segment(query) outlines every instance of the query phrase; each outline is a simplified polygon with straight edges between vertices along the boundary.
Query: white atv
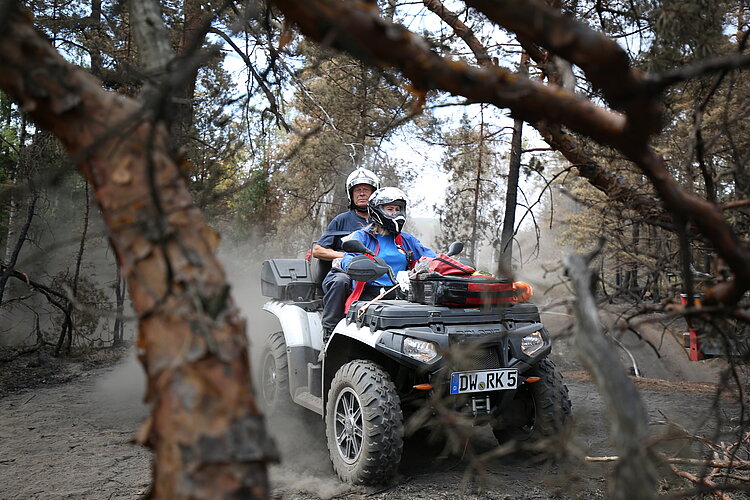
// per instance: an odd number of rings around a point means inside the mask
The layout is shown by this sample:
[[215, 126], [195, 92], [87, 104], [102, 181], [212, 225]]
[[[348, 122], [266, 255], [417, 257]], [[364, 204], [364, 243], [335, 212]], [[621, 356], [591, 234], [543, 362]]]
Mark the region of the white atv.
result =
[[[313, 278], [306, 259], [273, 259], [262, 263], [262, 295], [273, 298], [262, 307], [277, 317], [281, 329], [267, 336], [258, 374], [260, 401], [270, 415], [293, 402], [324, 417], [328, 448], [334, 469], [343, 481], [355, 484], [377, 484], [391, 479], [401, 460], [405, 419], [437, 401], [470, 417], [476, 425], [489, 424], [500, 443], [510, 440], [533, 441], [551, 436], [560, 430], [572, 409], [567, 389], [553, 363], [547, 357], [551, 349], [549, 333], [541, 323], [537, 307], [531, 303], [511, 303], [502, 307], [453, 306], [435, 305], [440, 301], [437, 293], [425, 293], [426, 283], [420, 283], [420, 294], [408, 293], [409, 300], [380, 300], [370, 303], [354, 302], [345, 318], [341, 320], [323, 346], [321, 277]], [[347, 272], [356, 281], [371, 281], [391, 271], [380, 258], [363, 258]], [[359, 241], [346, 241], [345, 251], [370, 253]], [[459, 253], [464, 245], [453, 244], [447, 255]]]

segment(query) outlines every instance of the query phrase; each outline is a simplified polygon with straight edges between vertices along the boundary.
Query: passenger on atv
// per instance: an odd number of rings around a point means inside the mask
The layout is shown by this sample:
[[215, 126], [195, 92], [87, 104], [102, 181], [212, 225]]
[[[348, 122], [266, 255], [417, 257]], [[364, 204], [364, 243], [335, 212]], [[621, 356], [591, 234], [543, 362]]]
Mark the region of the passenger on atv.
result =
[[[424, 257], [435, 257], [436, 253], [424, 246], [415, 236], [401, 231], [406, 223], [407, 205], [407, 197], [403, 191], [394, 187], [384, 187], [374, 192], [370, 197], [368, 203], [368, 211], [372, 224], [351, 234], [346, 238], [359, 240], [375, 256], [379, 256], [388, 264], [395, 274], [401, 271], [413, 268], [415, 262]], [[323, 321], [323, 344], [325, 345], [334, 327], [343, 318], [352, 302], [358, 300], [370, 300], [395, 286], [388, 274], [384, 275], [371, 282], [357, 282], [349, 294], [344, 283], [330, 287], [325, 291]], [[341, 262], [341, 269], [345, 271], [358, 254], [346, 253]], [[382, 298], [396, 298], [393, 292]]]

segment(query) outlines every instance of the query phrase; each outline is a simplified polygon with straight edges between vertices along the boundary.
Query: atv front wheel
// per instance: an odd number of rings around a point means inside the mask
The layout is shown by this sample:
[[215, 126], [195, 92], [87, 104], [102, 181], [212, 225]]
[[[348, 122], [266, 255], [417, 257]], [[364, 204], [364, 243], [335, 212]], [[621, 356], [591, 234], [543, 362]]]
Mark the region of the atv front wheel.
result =
[[261, 360], [261, 370], [259, 376], [259, 395], [262, 408], [270, 414], [281, 409], [291, 401], [288, 378], [288, 365], [285, 340], [282, 331], [269, 334], [264, 344]]
[[549, 438], [562, 430], [564, 425], [571, 413], [571, 402], [569, 398], [568, 390], [554, 364], [551, 360], [545, 358], [523, 375], [528, 377], [537, 376], [541, 378], [538, 382], [524, 384], [517, 390], [513, 400], [508, 407], [502, 410], [502, 414], [498, 422], [493, 428], [493, 433], [500, 444], [513, 440], [521, 442], [532, 443], [544, 439]]
[[403, 446], [403, 417], [396, 389], [388, 374], [375, 363], [365, 360], [355, 360], [344, 365], [337, 372], [329, 389], [326, 410], [326, 430], [329, 452], [334, 468], [342, 481], [354, 484], [377, 484], [390, 479], [400, 463]]

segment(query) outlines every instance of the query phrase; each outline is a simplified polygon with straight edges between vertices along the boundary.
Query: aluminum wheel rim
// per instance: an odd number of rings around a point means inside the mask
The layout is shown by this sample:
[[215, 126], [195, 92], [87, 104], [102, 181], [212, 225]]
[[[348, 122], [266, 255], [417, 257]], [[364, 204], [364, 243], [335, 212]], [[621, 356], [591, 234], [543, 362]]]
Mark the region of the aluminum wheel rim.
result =
[[356, 462], [361, 453], [363, 438], [363, 430], [362, 407], [357, 393], [351, 387], [346, 387], [339, 394], [336, 401], [334, 417], [334, 434], [336, 442], [336, 447], [340, 457], [346, 463], [350, 465]]

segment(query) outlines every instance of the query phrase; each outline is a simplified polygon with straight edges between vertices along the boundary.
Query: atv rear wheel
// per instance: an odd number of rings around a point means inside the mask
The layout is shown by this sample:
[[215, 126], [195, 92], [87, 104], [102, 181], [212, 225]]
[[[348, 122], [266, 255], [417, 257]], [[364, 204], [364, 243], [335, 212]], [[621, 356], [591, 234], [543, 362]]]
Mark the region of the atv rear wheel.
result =
[[326, 432], [330, 457], [335, 470], [342, 481], [354, 484], [376, 484], [389, 480], [400, 464], [403, 445], [403, 417], [396, 389], [388, 374], [375, 363], [365, 360], [355, 360], [344, 365], [337, 372], [329, 389], [326, 410]]
[[291, 402], [288, 378], [288, 365], [285, 340], [283, 332], [279, 331], [269, 335], [265, 341], [260, 362], [259, 387], [259, 395], [261, 406], [267, 413], [272, 414]]
[[498, 423], [493, 428], [493, 433], [500, 444], [513, 440], [528, 443], [533, 443], [543, 439], [548, 439], [561, 431], [571, 413], [571, 402], [569, 398], [568, 389], [564, 384], [560, 375], [552, 361], [545, 358], [523, 375], [528, 377], [535, 376], [541, 377], [538, 382], [524, 384], [517, 390], [513, 400], [508, 407], [504, 409]]

